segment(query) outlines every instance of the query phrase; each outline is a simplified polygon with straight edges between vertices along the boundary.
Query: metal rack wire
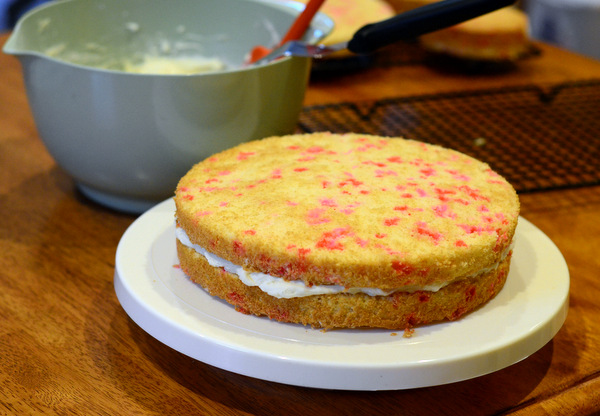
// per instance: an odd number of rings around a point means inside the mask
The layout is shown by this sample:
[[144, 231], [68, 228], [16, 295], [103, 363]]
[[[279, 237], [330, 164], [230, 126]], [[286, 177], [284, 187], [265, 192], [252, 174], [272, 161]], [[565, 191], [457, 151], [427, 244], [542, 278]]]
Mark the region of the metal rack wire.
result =
[[300, 115], [299, 130], [303, 132], [329, 131], [339, 133], [352, 132], [401, 137], [437, 144], [463, 152], [485, 162], [511, 182], [517, 191], [521, 193], [600, 184], [600, 79], [551, 85], [532, 85], [463, 92], [405, 97], [372, 102], [346, 103], [305, 107]]

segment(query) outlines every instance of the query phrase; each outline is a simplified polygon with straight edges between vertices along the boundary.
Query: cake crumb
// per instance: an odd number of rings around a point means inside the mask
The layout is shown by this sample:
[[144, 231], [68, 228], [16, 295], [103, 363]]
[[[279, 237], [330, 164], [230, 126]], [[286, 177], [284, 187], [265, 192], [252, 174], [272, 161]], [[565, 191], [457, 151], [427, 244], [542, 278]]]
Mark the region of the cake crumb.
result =
[[403, 337], [406, 338], [411, 338], [413, 335], [415, 331], [414, 328], [407, 328], [404, 330]]
[[486, 139], [482, 137], [479, 137], [473, 140], [473, 142], [474, 146], [479, 147], [483, 147], [485, 144], [486, 146], [487, 141]]

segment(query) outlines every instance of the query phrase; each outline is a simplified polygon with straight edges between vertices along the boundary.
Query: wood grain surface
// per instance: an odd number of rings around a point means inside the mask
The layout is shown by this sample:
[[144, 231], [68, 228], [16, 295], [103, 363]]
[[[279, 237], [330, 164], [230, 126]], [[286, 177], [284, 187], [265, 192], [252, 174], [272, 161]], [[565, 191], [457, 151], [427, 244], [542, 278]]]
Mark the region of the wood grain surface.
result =
[[[124, 231], [136, 217], [114, 212], [88, 201], [78, 193], [71, 178], [57, 166], [39, 138], [28, 106], [19, 64], [15, 58], [0, 54], [0, 287], [0, 414], [15, 415], [348, 415], [494, 415], [595, 414], [600, 410], [600, 186], [521, 195], [522, 215], [548, 235], [564, 254], [571, 274], [570, 308], [567, 320], [554, 339], [527, 359], [497, 372], [470, 380], [441, 386], [399, 391], [369, 392], [333, 391], [295, 387], [249, 378], [203, 364], [165, 346], [140, 329], [121, 308], [113, 288], [116, 247]], [[600, 63], [545, 45], [539, 45], [541, 52], [510, 71], [486, 75], [448, 72], [423, 64], [377, 66], [359, 71], [313, 78], [305, 101], [308, 105], [533, 83], [558, 82], [600, 78]]]

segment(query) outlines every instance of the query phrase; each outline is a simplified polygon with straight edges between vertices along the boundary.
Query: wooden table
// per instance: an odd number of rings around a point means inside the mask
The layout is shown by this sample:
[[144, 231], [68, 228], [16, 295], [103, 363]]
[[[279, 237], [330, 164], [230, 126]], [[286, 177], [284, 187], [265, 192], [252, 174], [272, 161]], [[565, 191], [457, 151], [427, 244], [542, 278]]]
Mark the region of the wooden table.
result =
[[[139, 328], [122, 309], [112, 289], [116, 246], [125, 230], [136, 217], [111, 211], [84, 199], [75, 189], [72, 179], [54, 163], [39, 139], [27, 102], [18, 62], [15, 58], [0, 54], [0, 372], [0, 414], [91, 415], [201, 414], [205, 415], [414, 414], [563, 414], [600, 412], [600, 186], [521, 194], [522, 214], [548, 235], [564, 254], [571, 273], [570, 309], [566, 322], [555, 338], [527, 359], [495, 373], [448, 385], [400, 391], [364, 392], [330, 391], [295, 387], [249, 378], [205, 365], [167, 347]], [[542, 53], [527, 60], [510, 72], [491, 75], [472, 75], [443, 71], [427, 65], [383, 65], [334, 77], [313, 79], [305, 100], [309, 105], [536, 83], [548, 83], [600, 78], [600, 63], [545, 45], [539, 45]]]

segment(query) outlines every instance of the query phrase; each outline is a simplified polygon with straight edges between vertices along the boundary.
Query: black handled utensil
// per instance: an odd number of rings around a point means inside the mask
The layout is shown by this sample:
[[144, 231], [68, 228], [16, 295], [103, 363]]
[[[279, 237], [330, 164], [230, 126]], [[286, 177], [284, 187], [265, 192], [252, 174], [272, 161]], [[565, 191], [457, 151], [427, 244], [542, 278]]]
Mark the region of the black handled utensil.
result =
[[287, 42], [254, 64], [262, 64], [284, 56], [322, 57], [341, 50], [346, 49], [358, 54], [368, 54], [397, 41], [414, 39], [424, 34], [452, 26], [513, 4], [517, 0], [445, 0], [411, 10], [380, 22], [366, 25], [359, 29], [349, 41], [331, 45], [313, 45], [298, 41]]

